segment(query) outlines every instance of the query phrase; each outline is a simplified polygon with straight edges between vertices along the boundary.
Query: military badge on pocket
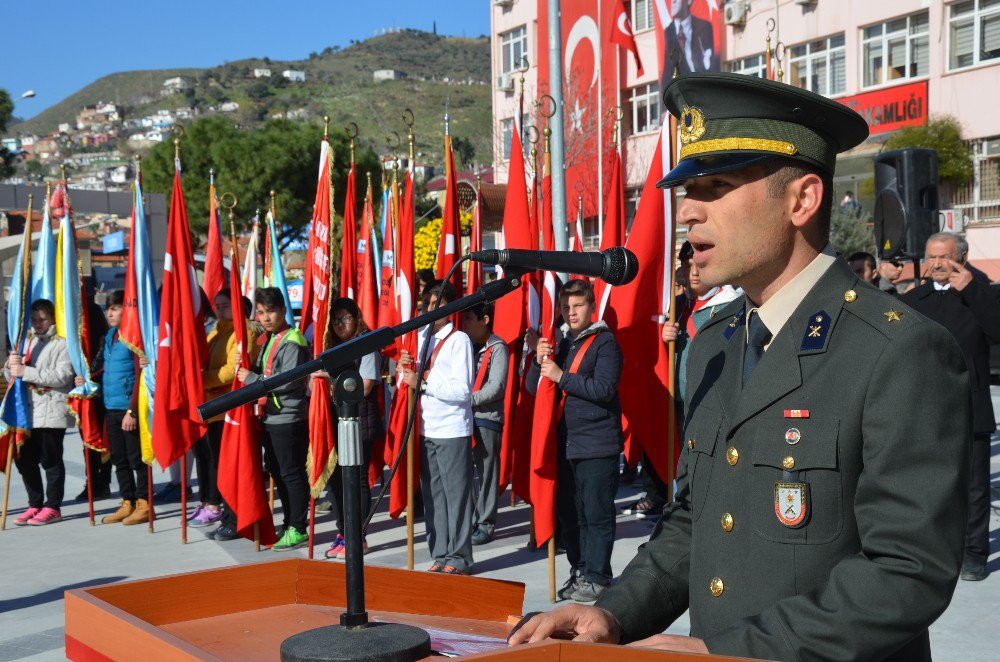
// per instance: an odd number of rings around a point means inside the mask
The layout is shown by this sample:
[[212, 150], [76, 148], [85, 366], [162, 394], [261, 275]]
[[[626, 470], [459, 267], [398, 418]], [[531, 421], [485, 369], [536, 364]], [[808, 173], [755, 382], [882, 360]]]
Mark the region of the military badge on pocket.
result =
[[803, 525], [807, 520], [809, 512], [809, 488], [808, 483], [800, 482], [775, 482], [774, 497], [775, 513], [780, 523], [788, 528], [797, 528]]

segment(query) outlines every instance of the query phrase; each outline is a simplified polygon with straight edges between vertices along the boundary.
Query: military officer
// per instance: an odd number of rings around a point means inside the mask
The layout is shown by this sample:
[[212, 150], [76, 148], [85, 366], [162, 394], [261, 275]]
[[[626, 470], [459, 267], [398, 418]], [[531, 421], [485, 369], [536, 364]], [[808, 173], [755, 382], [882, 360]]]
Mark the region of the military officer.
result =
[[[570, 605], [530, 618], [511, 637], [512, 645], [559, 635], [590, 641], [779, 660], [929, 660], [928, 627], [948, 606], [962, 562], [971, 417], [967, 369], [958, 346], [944, 329], [857, 277], [829, 245], [835, 155], [859, 144], [869, 135], [865, 121], [846, 106], [788, 85], [735, 74], [707, 73], [676, 77], [664, 91], [666, 107], [680, 120], [680, 162], [658, 185], [663, 188], [682, 185], [686, 193], [676, 215], [687, 226], [702, 279], [711, 286], [732, 283], [746, 292], [701, 328], [690, 349], [685, 429], [675, 497], [649, 540], [614, 584], [592, 606]], [[691, 637], [658, 634], [690, 608]], [[899, 399], [912, 405], [900, 412]]]

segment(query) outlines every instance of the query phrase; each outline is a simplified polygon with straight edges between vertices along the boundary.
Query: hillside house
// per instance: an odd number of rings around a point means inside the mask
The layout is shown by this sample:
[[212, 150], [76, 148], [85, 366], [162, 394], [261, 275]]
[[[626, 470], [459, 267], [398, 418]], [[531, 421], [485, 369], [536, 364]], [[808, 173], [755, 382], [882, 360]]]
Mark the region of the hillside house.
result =
[[164, 81], [161, 91], [161, 96], [167, 96], [181, 92], [194, 86], [191, 80], [183, 77], [173, 77]]
[[300, 70], [284, 70], [281, 75], [285, 78], [293, 82], [305, 82], [306, 78], [305, 72]]
[[232, 101], [228, 101], [221, 104], [218, 108], [219, 112], [235, 112], [240, 108], [239, 103]]
[[270, 78], [272, 74], [271, 70], [268, 68], [255, 68], [253, 71], [254, 78]]
[[393, 69], [382, 69], [373, 71], [373, 82], [376, 83], [393, 80], [398, 80], [403, 78], [403, 74]]

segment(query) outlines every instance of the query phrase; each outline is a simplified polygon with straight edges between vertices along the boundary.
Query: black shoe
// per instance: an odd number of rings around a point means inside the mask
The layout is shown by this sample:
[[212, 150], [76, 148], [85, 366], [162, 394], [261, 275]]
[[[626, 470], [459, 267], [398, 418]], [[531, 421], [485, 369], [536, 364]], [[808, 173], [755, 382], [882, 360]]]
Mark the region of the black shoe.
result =
[[331, 512], [332, 508], [332, 504], [329, 500], [326, 499], [316, 502], [315, 509], [317, 513], [327, 513]]
[[561, 600], [570, 600], [578, 587], [579, 576], [573, 573], [565, 583], [557, 592], [557, 597]]
[[235, 527], [231, 525], [225, 524], [207, 534], [210, 538], [221, 542], [230, 541], [240, 537], [237, 533]]
[[179, 500], [180, 494], [180, 483], [168, 483], [154, 493], [154, 502], [160, 502], [160, 503]]
[[[95, 486], [93, 496], [94, 501], [109, 498], [111, 495], [110, 486], [99, 487], [101, 486]], [[88, 488], [85, 483], [80, 493], [76, 497], [77, 501], [88, 501]]]
[[493, 534], [478, 526], [472, 534], [472, 544], [476, 546], [487, 544], [493, 540]]
[[962, 565], [962, 570], [960, 575], [960, 579], [966, 581], [981, 581], [987, 578], [989, 573], [986, 569], [985, 563], [980, 563], [967, 561]]

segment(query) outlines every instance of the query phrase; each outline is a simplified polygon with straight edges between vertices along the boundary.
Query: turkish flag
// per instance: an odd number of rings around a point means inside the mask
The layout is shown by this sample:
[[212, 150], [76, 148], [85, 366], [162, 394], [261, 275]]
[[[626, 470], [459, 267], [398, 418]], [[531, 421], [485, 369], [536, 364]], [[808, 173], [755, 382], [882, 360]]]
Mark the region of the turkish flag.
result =
[[[504, 405], [504, 417], [505, 423], [502, 434], [499, 483], [501, 491], [510, 483], [513, 471], [515, 416], [520, 381], [517, 377], [523, 348], [523, 335], [527, 327], [527, 278], [520, 289], [497, 300], [495, 307], [494, 332], [506, 342], [510, 355]], [[529, 206], [522, 144], [517, 130], [512, 133], [508, 184], [506, 193], [502, 231], [503, 248], [531, 249]]]
[[[398, 378], [395, 393], [391, 406], [383, 457], [385, 465], [392, 466], [400, 452], [405, 448], [407, 443], [406, 428], [413, 402], [413, 390]], [[406, 466], [407, 460], [404, 454], [399, 469], [393, 477], [390, 485], [389, 516], [397, 519], [407, 506], [407, 475]], [[419, 416], [414, 416], [412, 433], [414, 437], [414, 468], [415, 480], [419, 480], [420, 471], [419, 432]], [[417, 352], [415, 331], [406, 335], [404, 348], [414, 357]]]
[[616, 0], [613, 11], [613, 20], [610, 33], [610, 41], [632, 52], [636, 60], [637, 72], [638, 76], [642, 76], [644, 72], [630, 19], [622, 0]]
[[155, 457], [164, 470], [185, 454], [206, 431], [196, 408], [203, 400], [202, 370], [194, 368], [206, 365], [208, 355], [201, 299], [190, 241], [190, 234], [179, 171], [174, 174], [172, 197], [169, 213], [160, 311], [152, 434], [152, 444]]
[[[541, 546], [554, 535], [556, 523], [556, 511], [555, 506], [557, 479], [557, 442], [556, 435], [558, 394], [556, 384], [549, 379], [541, 378], [537, 386], [531, 430], [531, 442], [529, 487], [530, 501], [533, 507], [534, 527], [536, 545]], [[555, 272], [545, 271], [543, 277], [543, 286], [541, 294], [541, 319], [540, 336], [546, 338], [555, 347], [555, 322], [557, 318], [557, 297]], [[551, 193], [551, 177], [547, 175], [543, 180], [543, 217], [542, 226], [544, 250], [554, 250], [554, 236], [552, 222]]]
[[[414, 288], [415, 278], [414, 255], [414, 186], [411, 174], [406, 172], [403, 197], [400, 207], [399, 224], [397, 236], [398, 240], [395, 247], [395, 258], [397, 266], [397, 278], [396, 291], [399, 301], [398, 306], [400, 322], [406, 321], [412, 318], [413, 314], [415, 295]], [[402, 348], [403, 338], [397, 339], [397, 345]]]
[[[438, 280], [443, 280], [451, 268], [458, 260], [461, 247], [459, 205], [457, 189], [457, 174], [455, 170], [453, 153], [450, 136], [445, 136], [446, 181], [445, 200], [442, 221], [442, 229], [437, 257], [436, 276]], [[456, 293], [463, 292], [461, 271], [456, 271], [452, 278], [452, 282]]]
[[358, 287], [357, 300], [364, 322], [370, 330], [378, 327], [379, 295], [376, 282], [374, 244], [373, 240], [374, 226], [374, 217], [372, 189], [369, 184], [366, 194], [362, 215], [360, 237], [357, 246], [357, 283]]
[[[615, 150], [613, 155], [612, 166], [611, 185], [607, 199], [604, 225], [600, 245], [602, 251], [612, 247], [624, 245], [626, 232], [625, 201], [625, 193], [620, 154]], [[603, 320], [612, 286], [599, 279], [594, 290], [598, 304], [598, 318]]]
[[670, 130], [665, 127], [658, 141], [626, 246], [636, 254], [640, 267], [637, 277], [629, 284], [611, 289], [607, 317], [623, 354], [623, 364], [619, 388], [626, 445], [626, 455], [633, 461], [638, 458], [640, 447], [650, 459], [658, 475], [667, 479], [668, 456], [662, 419], [649, 413], [654, 412], [672, 412], [674, 405], [669, 389], [672, 379], [668, 347], [661, 339], [662, 328], [669, 315], [672, 298], [669, 269], [673, 268], [671, 192], [657, 189], [655, 185], [669, 169], [663, 148]]
[[[479, 186], [477, 185], [475, 207], [474, 206], [470, 243], [470, 252], [474, 252], [483, 250], [482, 243], [482, 198]], [[468, 295], [477, 291], [483, 284], [484, 279], [482, 263], [471, 261], [467, 264], [469, 264], [466, 282], [465, 294]]]
[[210, 204], [208, 231], [208, 240], [206, 249], [203, 288], [210, 302], [214, 303], [216, 295], [225, 287], [225, 279], [223, 265], [223, 253], [220, 222], [218, 214], [214, 183], [212, 183], [209, 190]]
[[342, 240], [339, 291], [339, 297], [355, 298], [357, 291], [356, 258], [357, 245], [356, 218], [356, 170], [355, 165], [352, 161], [347, 180], [343, 218], [343, 235]]
[[[388, 212], [386, 216], [386, 223], [382, 240], [382, 252], [380, 282], [380, 292], [378, 316], [378, 326], [394, 326], [400, 322], [398, 307], [399, 303], [396, 291], [396, 280], [395, 248], [397, 241], [398, 216], [400, 196], [398, 182], [394, 180], [389, 190], [388, 203]], [[397, 356], [394, 344], [385, 350], [388, 355]]]

